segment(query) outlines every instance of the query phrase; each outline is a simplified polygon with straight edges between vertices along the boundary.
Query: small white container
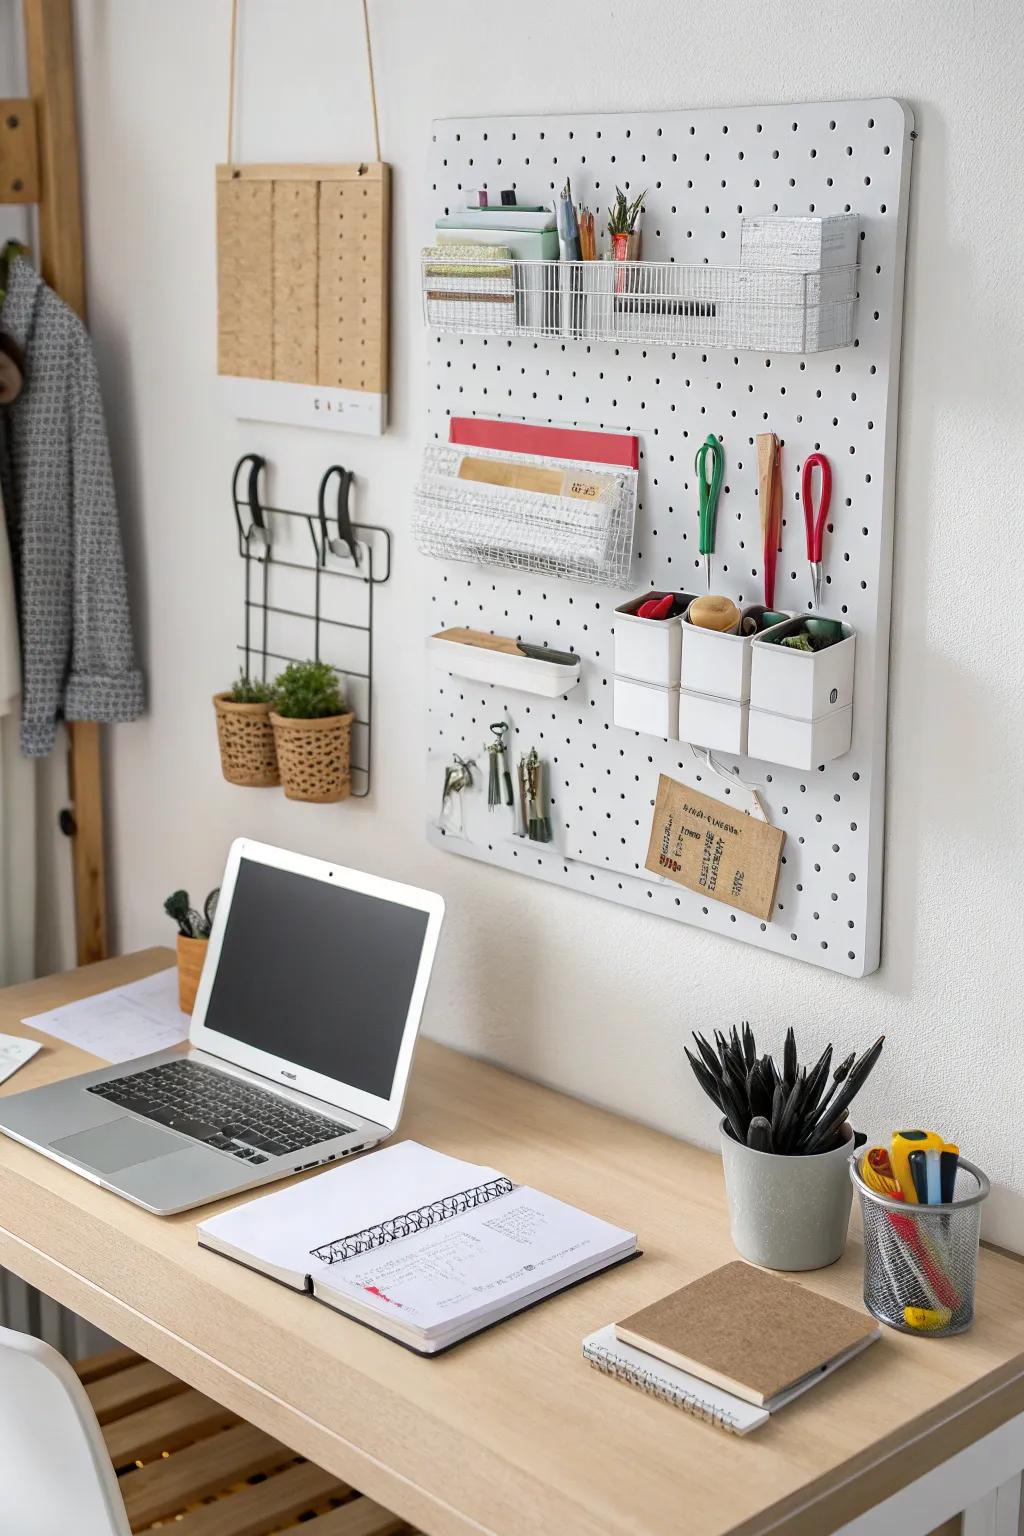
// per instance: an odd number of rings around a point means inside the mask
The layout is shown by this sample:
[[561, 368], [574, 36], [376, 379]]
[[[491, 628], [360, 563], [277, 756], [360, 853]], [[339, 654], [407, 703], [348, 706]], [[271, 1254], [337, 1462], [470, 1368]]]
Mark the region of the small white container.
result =
[[671, 740], [677, 740], [679, 703], [679, 691], [677, 687], [662, 687], [616, 675], [613, 680], [613, 722], [621, 728]]
[[693, 745], [740, 755], [747, 754], [748, 730], [748, 703], [709, 695], [682, 688], [679, 694], [679, 739]]
[[751, 649], [750, 701], [752, 708], [805, 721], [815, 721], [830, 712], [844, 709], [852, 703], [854, 682], [855, 634], [851, 626], [842, 624], [844, 639], [819, 652], [803, 652], [786, 648], [772, 641], [788, 634], [798, 632], [805, 617], [796, 617], [753, 638]]
[[828, 268], [850, 266], [858, 261], [859, 215], [852, 213], [825, 216], [807, 215], [770, 215], [744, 216], [741, 220], [740, 243], [741, 266], [803, 272], [817, 272]]
[[834, 710], [814, 720], [805, 720], [757, 709], [752, 703], [749, 708], [746, 754], [751, 758], [801, 769], [810, 770], [845, 754], [850, 749], [852, 738], [852, 705]]
[[682, 628], [681, 687], [687, 691], [745, 703], [750, 698], [751, 651], [753, 636], [742, 634], [743, 622], [750, 617], [759, 621], [765, 610], [764, 604], [744, 608], [741, 615], [741, 632], [733, 634], [710, 630], [693, 624], [684, 616]]
[[640, 619], [636, 611], [648, 601], [655, 601], [670, 594], [658, 591], [648, 591], [616, 608], [613, 624], [614, 660], [613, 672], [618, 676], [669, 688], [678, 686], [680, 678], [681, 637], [682, 615], [691, 600], [690, 594], [674, 593], [681, 610], [676, 617], [663, 620]]

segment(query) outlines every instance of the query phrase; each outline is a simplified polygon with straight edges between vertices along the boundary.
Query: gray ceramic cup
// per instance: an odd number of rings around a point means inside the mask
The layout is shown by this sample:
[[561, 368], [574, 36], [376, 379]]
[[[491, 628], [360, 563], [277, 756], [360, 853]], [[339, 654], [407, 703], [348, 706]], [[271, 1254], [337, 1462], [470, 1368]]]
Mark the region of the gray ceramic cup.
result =
[[787, 1156], [760, 1152], [739, 1143], [726, 1133], [724, 1119], [720, 1125], [722, 1153], [732, 1240], [741, 1257], [765, 1268], [794, 1272], [826, 1267], [840, 1258], [846, 1244], [852, 1199], [848, 1160], [853, 1147], [853, 1132], [847, 1122], [845, 1138], [834, 1151], [806, 1156]]

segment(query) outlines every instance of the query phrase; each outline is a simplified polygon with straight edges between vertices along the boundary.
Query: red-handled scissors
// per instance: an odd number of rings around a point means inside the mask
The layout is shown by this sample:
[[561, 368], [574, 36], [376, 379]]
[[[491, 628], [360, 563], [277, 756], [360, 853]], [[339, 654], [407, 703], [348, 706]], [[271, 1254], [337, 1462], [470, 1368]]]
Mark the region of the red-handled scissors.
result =
[[[813, 606], [815, 611], [820, 609], [823, 575], [822, 555], [824, 534], [830, 506], [832, 487], [832, 471], [828, 460], [822, 453], [813, 453], [804, 460], [802, 471], [801, 494], [805, 522], [807, 558], [811, 572]], [[815, 515], [812, 479], [815, 466], [820, 470], [820, 504]]]

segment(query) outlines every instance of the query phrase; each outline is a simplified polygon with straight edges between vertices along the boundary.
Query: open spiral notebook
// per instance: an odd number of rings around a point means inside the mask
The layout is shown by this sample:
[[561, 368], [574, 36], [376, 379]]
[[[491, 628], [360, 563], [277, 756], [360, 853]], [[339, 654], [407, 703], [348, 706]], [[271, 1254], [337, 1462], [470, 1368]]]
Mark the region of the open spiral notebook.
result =
[[508, 1316], [636, 1254], [636, 1235], [514, 1181], [494, 1169], [465, 1162], [407, 1140], [222, 1213], [198, 1224], [199, 1244], [297, 1289], [421, 1353], [434, 1354]]

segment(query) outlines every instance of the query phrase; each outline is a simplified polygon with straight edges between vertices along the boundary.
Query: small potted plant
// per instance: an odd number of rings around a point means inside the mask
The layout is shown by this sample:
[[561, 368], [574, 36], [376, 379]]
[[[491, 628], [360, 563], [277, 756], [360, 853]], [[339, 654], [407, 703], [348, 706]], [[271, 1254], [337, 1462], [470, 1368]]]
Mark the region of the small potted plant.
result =
[[716, 1029], [713, 1046], [695, 1032], [698, 1056], [685, 1052], [699, 1083], [721, 1112], [720, 1134], [733, 1244], [744, 1258], [764, 1267], [787, 1271], [821, 1268], [838, 1260], [845, 1247], [852, 1195], [848, 1169], [849, 1155], [865, 1138], [850, 1127], [849, 1106], [882, 1053], [883, 1035], [860, 1057], [851, 1052], [831, 1074], [832, 1046], [828, 1045], [812, 1068], [800, 1068], [793, 1028], [787, 1032], [781, 1070], [770, 1054], [758, 1057], [754, 1035], [745, 1022], [741, 1034], [733, 1027], [730, 1039]]
[[616, 201], [609, 210], [608, 230], [611, 240], [613, 258], [618, 261], [639, 259], [639, 236], [638, 223], [646, 194], [646, 189], [630, 203], [623, 191], [616, 186]]
[[218, 739], [223, 777], [230, 783], [248, 787], [273, 787], [281, 783], [270, 716], [274, 698], [272, 685], [249, 678], [242, 671], [231, 689], [214, 695]]
[[178, 924], [177, 954], [179, 1005], [183, 1012], [191, 1013], [208, 948], [208, 943], [220, 888], [209, 891], [201, 912], [192, 907], [187, 891], [179, 890], [172, 893], [164, 902], [164, 911]]
[[295, 800], [329, 803], [347, 798], [351, 790], [351, 729], [354, 716], [344, 700], [337, 674], [331, 666], [318, 660], [290, 664], [275, 681], [273, 710], [271, 716], [280, 771], [286, 797]]

